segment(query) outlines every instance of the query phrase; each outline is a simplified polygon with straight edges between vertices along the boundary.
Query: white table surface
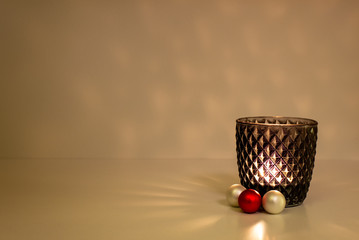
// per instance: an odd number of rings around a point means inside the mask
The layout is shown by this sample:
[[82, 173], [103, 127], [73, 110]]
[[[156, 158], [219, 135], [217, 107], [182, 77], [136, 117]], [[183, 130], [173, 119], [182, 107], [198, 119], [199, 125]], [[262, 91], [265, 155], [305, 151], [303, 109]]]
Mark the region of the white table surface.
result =
[[112, 159], [2, 159], [0, 163], [0, 239], [8, 240], [15, 239], [67, 239], [218, 239], [359, 239], [359, 161], [331, 160], [316, 159], [313, 178], [307, 198], [301, 206], [285, 209], [280, 215], [271, 215], [264, 212], [258, 212], [254, 214], [245, 214], [238, 208], [229, 207], [225, 200], [225, 191], [231, 184], [239, 182], [235, 159], [148, 159], [134, 160]]

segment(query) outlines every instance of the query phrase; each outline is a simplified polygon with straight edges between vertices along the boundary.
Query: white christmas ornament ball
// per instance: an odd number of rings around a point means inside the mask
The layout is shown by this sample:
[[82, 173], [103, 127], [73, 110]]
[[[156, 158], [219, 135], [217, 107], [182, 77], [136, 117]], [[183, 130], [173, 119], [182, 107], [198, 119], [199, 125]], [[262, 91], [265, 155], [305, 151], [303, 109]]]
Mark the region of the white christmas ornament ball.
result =
[[270, 190], [272, 191], [269, 191], [263, 196], [262, 201], [262, 205], [265, 211], [272, 214], [277, 214], [283, 211], [285, 207], [286, 203], [286, 200], [283, 194], [279, 191], [275, 190]]
[[238, 202], [238, 198], [242, 191], [247, 190], [242, 185], [238, 184], [232, 184], [228, 189], [226, 193], [226, 197], [228, 204], [234, 207], [239, 207]]

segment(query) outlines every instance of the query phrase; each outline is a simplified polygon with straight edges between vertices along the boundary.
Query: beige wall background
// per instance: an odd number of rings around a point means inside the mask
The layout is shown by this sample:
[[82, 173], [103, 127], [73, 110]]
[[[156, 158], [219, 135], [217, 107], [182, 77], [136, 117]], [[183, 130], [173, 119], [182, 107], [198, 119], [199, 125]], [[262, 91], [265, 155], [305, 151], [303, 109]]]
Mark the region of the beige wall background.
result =
[[235, 158], [235, 119], [242, 116], [265, 115], [278, 115], [308, 117], [319, 121], [319, 137], [317, 158], [357, 159], [359, 137], [359, 1], [146, 1], [8, 1], [0, 0], [0, 110], [0, 158]]

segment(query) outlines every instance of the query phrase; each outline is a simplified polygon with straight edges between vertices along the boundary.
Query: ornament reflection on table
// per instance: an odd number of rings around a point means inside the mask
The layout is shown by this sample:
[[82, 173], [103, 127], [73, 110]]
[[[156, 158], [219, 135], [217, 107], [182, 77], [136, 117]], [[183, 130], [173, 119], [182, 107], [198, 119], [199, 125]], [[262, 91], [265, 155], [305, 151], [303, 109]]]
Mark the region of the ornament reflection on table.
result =
[[313, 169], [316, 150], [317, 132], [317, 127], [318, 123], [314, 120], [302, 118], [280, 117], [245, 117], [236, 120], [236, 139], [237, 161], [241, 184], [248, 189], [256, 189], [262, 196], [267, 192], [271, 190], [278, 190], [283, 194], [286, 200], [286, 207], [296, 206], [301, 204], [306, 197], [312, 176]]

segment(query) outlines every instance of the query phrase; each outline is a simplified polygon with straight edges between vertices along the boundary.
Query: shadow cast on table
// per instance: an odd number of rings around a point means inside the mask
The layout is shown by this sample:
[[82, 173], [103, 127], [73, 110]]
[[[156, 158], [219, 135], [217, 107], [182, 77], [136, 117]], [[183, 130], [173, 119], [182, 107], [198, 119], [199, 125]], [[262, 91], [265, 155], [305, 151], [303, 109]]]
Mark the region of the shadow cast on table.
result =
[[295, 232], [299, 233], [303, 233], [309, 229], [310, 227], [306, 210], [305, 204], [291, 208], [286, 208], [281, 214], [275, 215], [266, 213], [262, 208], [256, 214], [249, 214], [245, 213], [239, 208], [229, 206], [225, 198], [226, 191], [230, 185], [241, 182], [235, 174], [215, 173], [210, 174], [194, 176], [192, 180], [199, 182], [208, 188], [207, 190], [220, 194], [224, 197], [216, 201], [219, 205], [228, 207], [229, 212], [238, 214], [238, 219], [237, 219], [239, 227], [246, 230], [245, 236], [256, 239], [267, 239], [268, 236], [285, 236], [286, 234]]
[[215, 173], [211, 174], [194, 176], [193, 181], [201, 184], [211, 191], [222, 194], [225, 194], [229, 186], [233, 185], [231, 184], [239, 183], [239, 179], [235, 174], [219, 173]]
[[176, 232], [180, 230], [183, 236], [188, 236], [192, 234], [203, 236], [209, 231], [214, 228], [228, 228], [239, 236], [248, 239], [267, 239], [274, 236], [285, 236], [292, 232], [302, 233], [309, 228], [308, 219], [305, 206], [301, 206], [289, 209], [285, 209], [283, 213], [276, 215], [267, 214], [263, 210], [253, 214], [246, 214], [239, 208], [234, 208], [228, 205], [225, 198], [226, 191], [230, 185], [240, 182], [237, 175], [220, 172], [214, 172], [205, 174], [180, 176], [172, 175], [166, 181], [154, 180], [150, 180], [143, 184], [144, 188], [140, 191], [128, 192], [127, 197], [132, 199], [130, 207], [141, 213], [141, 217], [137, 219], [145, 222], [152, 221], [166, 222], [166, 227], [169, 232]]

